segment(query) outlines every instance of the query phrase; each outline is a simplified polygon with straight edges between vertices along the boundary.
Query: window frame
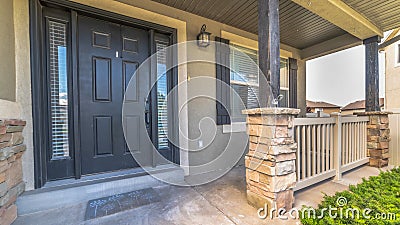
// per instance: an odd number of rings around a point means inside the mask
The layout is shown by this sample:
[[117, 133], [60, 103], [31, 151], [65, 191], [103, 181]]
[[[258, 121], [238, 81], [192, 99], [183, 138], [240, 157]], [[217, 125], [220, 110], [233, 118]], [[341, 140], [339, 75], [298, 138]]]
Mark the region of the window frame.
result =
[[[71, 60], [71, 31], [70, 27], [71, 22], [70, 19], [64, 16], [56, 17], [50, 14], [51, 15], [45, 15], [44, 21], [46, 33], [45, 37], [46, 47], [46, 82], [49, 84], [46, 88], [47, 93], [46, 93], [48, 100], [47, 104], [48, 112], [47, 121], [49, 142], [49, 151], [47, 156], [49, 161], [65, 160], [69, 160], [73, 159], [74, 155], [73, 146], [73, 131], [72, 108], [73, 101], [72, 97]], [[51, 86], [54, 82], [53, 79], [58, 79], [60, 78], [52, 78], [53, 73], [52, 68], [53, 67], [52, 63], [54, 63], [52, 58], [57, 57], [57, 62], [59, 62], [59, 55], [55, 56], [51, 55], [51, 44], [50, 37], [51, 39], [50, 29], [51, 23], [57, 23], [65, 25], [65, 55], [65, 70], [67, 90], [66, 91], [67, 96], [66, 115], [66, 124], [67, 132], [66, 137], [68, 138], [66, 142], [67, 146], [63, 156], [55, 156], [54, 149], [55, 136], [54, 125], [56, 123], [53, 119], [53, 113], [57, 114], [57, 112], [53, 112], [52, 99], [52, 94]], [[58, 84], [54, 86], [60, 86], [60, 81], [58, 80]], [[57, 69], [58, 76], [60, 73], [59, 69]], [[63, 107], [60, 103], [58, 107]]]
[[[282, 87], [282, 85], [280, 85], [280, 90], [288, 91], [287, 92], [286, 99], [287, 105], [284, 107], [289, 107], [290, 105], [290, 80], [289, 69], [290, 71], [289, 64], [289, 58], [284, 57], [280, 56], [280, 60], [284, 59], [285, 61], [286, 59], [286, 73], [287, 83], [287, 87]], [[279, 74], [282, 75], [282, 73]]]
[[394, 63], [394, 67], [400, 67], [400, 42], [398, 42], [393, 46], [395, 46]]
[[[281, 84], [280, 90], [287, 92], [286, 97], [287, 106], [284, 107], [289, 107], [290, 103], [290, 87], [289, 66], [289, 57], [286, 56], [281, 54], [280, 59], [281, 60], [286, 60], [286, 74], [285, 74], [287, 82], [287, 87], [282, 87], [282, 85]], [[239, 85], [248, 86], [259, 87], [258, 81], [257, 83], [241, 81], [234, 80], [230, 79], [230, 85], [234, 84]], [[258, 58], [258, 49], [253, 48], [248, 46], [249, 45], [243, 45], [239, 43], [233, 42], [235, 41], [230, 41], [230, 46], [234, 48], [237, 46], [244, 49], [250, 49], [248, 50], [256, 51], [257, 57]], [[233, 67], [233, 61], [230, 61], [230, 65], [232, 69]], [[237, 121], [235, 122], [230, 122], [233, 123], [242, 123], [242, 121]], [[231, 112], [233, 105], [231, 101], [231, 103]], [[241, 49], [235, 48], [239, 51], [241, 51]], [[257, 60], [256, 64], [258, 65], [258, 60]], [[234, 118], [233, 116], [230, 117]]]
[[[171, 35], [172, 44], [177, 43], [178, 29], [183, 26], [173, 27], [169, 27], [156, 22], [146, 21], [142, 18], [138, 18], [119, 14], [116, 12], [107, 11], [89, 6], [77, 4], [73, 2], [61, 0], [31, 0], [29, 3], [29, 16], [31, 24], [29, 31], [31, 49], [35, 49], [38, 51], [30, 51], [30, 56], [32, 87], [32, 114], [33, 120], [34, 172], [34, 188], [37, 189], [43, 187], [45, 183], [51, 180], [48, 176], [51, 169], [48, 168], [50, 162], [66, 162], [69, 160], [60, 160], [52, 161], [48, 160], [49, 144], [48, 134], [48, 118], [47, 77], [43, 75], [46, 74], [47, 66], [46, 58], [47, 56], [45, 35], [44, 16], [51, 12], [57, 12], [52, 16], [57, 17], [69, 12], [70, 30], [74, 33], [77, 29], [77, 17], [78, 13], [86, 14], [93, 17], [102, 18], [134, 26], [139, 26], [148, 29], [152, 29], [158, 32]], [[71, 121], [74, 128], [69, 131], [75, 133], [72, 136], [73, 148], [70, 157], [75, 163], [67, 171], [74, 173], [70, 178], [81, 179], [79, 140], [78, 114], [78, 107], [73, 107]], [[78, 86], [77, 80], [77, 48], [76, 35], [70, 35], [71, 42], [70, 57], [68, 57], [71, 66], [70, 71], [72, 75], [72, 83], [69, 87], [73, 88]], [[172, 109], [171, 112], [174, 116], [173, 130], [178, 130], [179, 126], [176, 110]], [[178, 69], [173, 68], [173, 76], [172, 81], [173, 85], [178, 85]], [[175, 153], [173, 157], [175, 162], [179, 164], [180, 149], [173, 145]], [[71, 106], [78, 101], [78, 95], [70, 95], [72, 99]], [[177, 102], [177, 94], [174, 98], [174, 109]], [[177, 61], [177, 57], [175, 55], [172, 60]], [[176, 141], [180, 138], [176, 136]]]

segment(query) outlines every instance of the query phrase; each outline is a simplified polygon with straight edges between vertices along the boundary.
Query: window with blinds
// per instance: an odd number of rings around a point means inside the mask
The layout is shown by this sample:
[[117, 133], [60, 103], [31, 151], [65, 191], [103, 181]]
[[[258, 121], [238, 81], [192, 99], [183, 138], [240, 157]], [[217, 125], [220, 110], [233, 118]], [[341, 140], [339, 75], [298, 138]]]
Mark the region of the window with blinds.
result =
[[157, 123], [158, 129], [158, 148], [161, 149], [169, 148], [168, 141], [168, 107], [167, 102], [168, 104], [167, 97], [168, 92], [167, 75], [167, 63], [166, 48], [169, 44], [161, 41], [156, 41], [157, 59], [157, 75], [158, 79], [157, 82], [157, 109], [158, 125]]
[[396, 49], [397, 50], [396, 53], [396, 63], [398, 67], [400, 64], [400, 44], [397, 44]]
[[49, 57], [49, 70], [50, 92], [50, 105], [51, 137], [52, 159], [57, 159], [67, 157], [69, 156], [68, 109], [68, 92], [67, 69], [67, 25], [68, 24], [56, 21], [48, 21]]
[[281, 58], [280, 61], [280, 94], [283, 96], [281, 100], [280, 101], [280, 107], [289, 107], [289, 72], [288, 59]]
[[[231, 95], [231, 118], [232, 122], [241, 121], [245, 119], [241, 112], [244, 108], [254, 108], [258, 107], [258, 68], [253, 65], [258, 63], [258, 55], [256, 50], [251, 49], [243, 47], [236, 45], [232, 45], [230, 57], [231, 73], [231, 87], [236, 93], [235, 95]], [[239, 95], [240, 99], [236, 97]]]
[[[233, 44], [231, 44], [230, 64], [231, 68], [231, 88], [238, 94], [234, 96], [231, 94], [231, 120], [234, 122], [244, 121], [245, 119], [241, 112], [245, 108], [255, 108], [259, 107], [258, 102], [258, 80], [259, 72], [258, 67], [254, 66], [254, 63], [258, 65], [258, 51], [256, 50]], [[288, 107], [289, 87], [288, 59], [281, 58], [280, 69], [280, 74], [281, 92], [283, 98], [280, 103], [282, 107]], [[239, 95], [240, 99], [234, 97]]]

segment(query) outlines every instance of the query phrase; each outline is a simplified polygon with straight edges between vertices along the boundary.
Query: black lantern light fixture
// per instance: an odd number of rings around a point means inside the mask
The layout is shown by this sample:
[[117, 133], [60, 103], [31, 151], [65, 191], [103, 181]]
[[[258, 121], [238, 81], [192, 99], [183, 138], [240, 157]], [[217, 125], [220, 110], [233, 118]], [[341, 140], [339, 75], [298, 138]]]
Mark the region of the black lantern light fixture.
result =
[[206, 47], [210, 45], [210, 37], [211, 33], [207, 32], [206, 31], [206, 26], [204, 23], [201, 28], [200, 32], [197, 36], [197, 43], [199, 47]]

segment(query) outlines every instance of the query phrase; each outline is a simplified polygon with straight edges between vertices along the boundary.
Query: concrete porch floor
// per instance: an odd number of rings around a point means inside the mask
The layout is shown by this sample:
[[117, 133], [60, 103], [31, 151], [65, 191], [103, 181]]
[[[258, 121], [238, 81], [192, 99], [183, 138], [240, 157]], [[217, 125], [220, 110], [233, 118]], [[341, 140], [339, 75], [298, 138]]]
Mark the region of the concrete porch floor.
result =
[[[268, 219], [262, 220], [258, 218], [256, 209], [247, 204], [245, 190], [245, 172], [244, 167], [240, 166], [233, 169], [223, 177], [211, 183], [205, 185], [194, 187], [180, 187], [162, 184], [156, 187], [153, 187], [160, 196], [162, 201], [107, 216], [86, 221], [84, 221], [86, 203], [81, 203], [77, 205], [66, 207], [60, 207], [19, 216], [14, 223], [15, 225], [26, 224], [50, 225], [63, 224], [108, 224], [112, 225], [123, 224], [193, 224], [301, 224], [296, 220], [291, 220], [283, 221], [276, 218], [272, 221]], [[340, 182], [328, 181], [318, 184], [295, 193], [296, 202], [295, 207], [301, 208], [302, 205], [313, 206], [317, 206], [323, 197], [323, 193], [331, 195], [338, 191], [347, 190], [349, 184], [356, 184], [362, 181], [363, 177], [375, 176], [379, 174], [380, 170], [375, 168], [365, 166], [345, 174]]]

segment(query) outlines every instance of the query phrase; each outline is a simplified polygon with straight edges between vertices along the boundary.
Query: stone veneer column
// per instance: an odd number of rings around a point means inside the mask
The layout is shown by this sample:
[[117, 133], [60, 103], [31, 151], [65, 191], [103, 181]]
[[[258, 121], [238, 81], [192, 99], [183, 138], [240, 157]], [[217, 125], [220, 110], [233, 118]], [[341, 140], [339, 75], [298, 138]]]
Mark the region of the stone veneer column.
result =
[[365, 116], [369, 116], [369, 121], [367, 125], [367, 145], [368, 153], [370, 157], [370, 161], [369, 162], [370, 166], [379, 168], [383, 167], [388, 166], [389, 158], [389, 145], [390, 137], [389, 120], [388, 116], [392, 112], [364, 112], [360, 113], [355, 113], [356, 115]]
[[23, 142], [22, 132], [26, 123], [25, 121], [17, 120], [0, 120], [0, 222], [1, 225], [7, 225], [12, 223], [17, 218], [17, 208], [15, 203], [17, 198], [25, 189], [25, 185], [22, 179], [22, 162], [21, 157], [26, 148]]
[[247, 191], [247, 201], [256, 208], [260, 208], [267, 204], [269, 208], [284, 208], [287, 210], [291, 209], [294, 202], [293, 189], [296, 183], [296, 155], [297, 145], [294, 140], [293, 119], [300, 111], [299, 109], [281, 108], [258, 108], [256, 109], [244, 110], [242, 114], [247, 114], [247, 131], [249, 135], [249, 151], [245, 158]]

